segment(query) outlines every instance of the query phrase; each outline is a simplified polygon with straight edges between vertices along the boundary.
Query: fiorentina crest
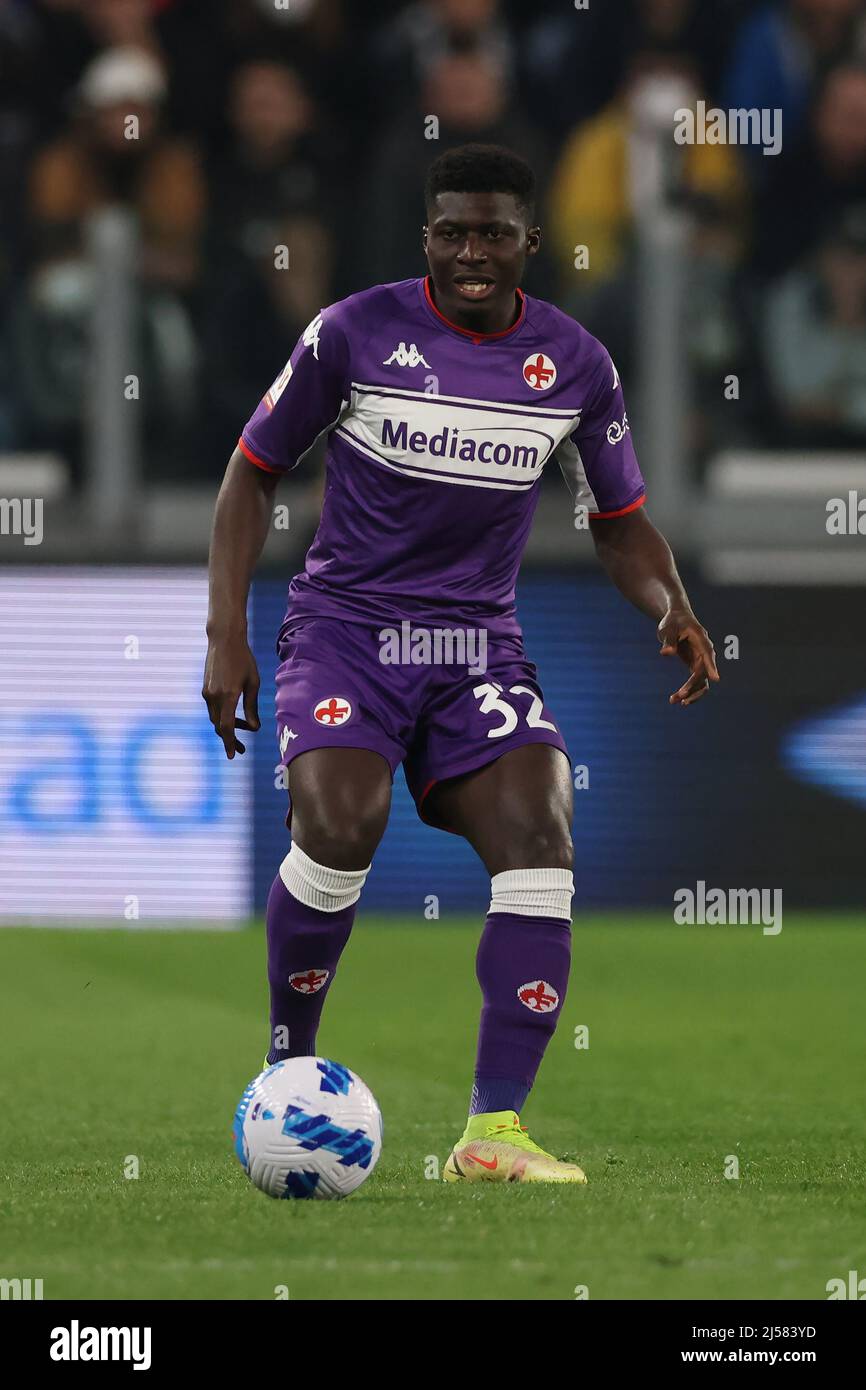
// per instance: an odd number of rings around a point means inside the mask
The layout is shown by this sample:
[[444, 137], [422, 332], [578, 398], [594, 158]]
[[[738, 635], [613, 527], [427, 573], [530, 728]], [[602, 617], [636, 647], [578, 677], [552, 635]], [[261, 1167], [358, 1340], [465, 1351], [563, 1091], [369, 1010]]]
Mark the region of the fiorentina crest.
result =
[[341, 724], [351, 717], [352, 707], [350, 701], [340, 697], [329, 697], [318, 702], [313, 711], [313, 715], [317, 723], [323, 724], [327, 726], [333, 726]]
[[329, 977], [330, 972], [324, 969], [320, 970], [312, 968], [305, 971], [297, 971], [290, 974], [288, 978], [289, 983], [293, 989], [302, 994], [312, 994], [318, 992], [324, 985]]
[[554, 1010], [560, 1002], [558, 992], [550, 983], [542, 980], [528, 982], [520, 986], [517, 991], [517, 996], [521, 1003], [532, 1011], [545, 1013]]

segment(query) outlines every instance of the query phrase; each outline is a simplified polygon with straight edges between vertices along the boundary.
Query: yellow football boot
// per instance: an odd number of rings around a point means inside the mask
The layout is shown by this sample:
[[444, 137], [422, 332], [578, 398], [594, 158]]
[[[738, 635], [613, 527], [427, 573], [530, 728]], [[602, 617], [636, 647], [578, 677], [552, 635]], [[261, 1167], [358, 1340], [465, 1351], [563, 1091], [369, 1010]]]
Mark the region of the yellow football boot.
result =
[[449, 1182], [466, 1181], [552, 1183], [587, 1183], [587, 1177], [579, 1166], [556, 1158], [542, 1149], [530, 1139], [517, 1114], [511, 1110], [471, 1116], [463, 1135], [450, 1154], [443, 1171], [443, 1180]]

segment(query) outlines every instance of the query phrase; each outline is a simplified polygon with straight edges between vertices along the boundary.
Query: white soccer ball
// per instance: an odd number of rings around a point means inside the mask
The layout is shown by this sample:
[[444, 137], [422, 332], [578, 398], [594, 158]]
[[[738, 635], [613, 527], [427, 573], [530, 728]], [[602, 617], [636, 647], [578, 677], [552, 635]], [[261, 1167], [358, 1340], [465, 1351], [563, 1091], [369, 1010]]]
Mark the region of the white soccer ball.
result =
[[244, 1090], [234, 1117], [233, 1136], [236, 1155], [253, 1184], [273, 1198], [342, 1198], [356, 1190], [369, 1176], [378, 1161], [382, 1142], [382, 1119], [378, 1105], [366, 1084], [345, 1066], [328, 1059], [304, 1056], [282, 1061], [266, 1068]]

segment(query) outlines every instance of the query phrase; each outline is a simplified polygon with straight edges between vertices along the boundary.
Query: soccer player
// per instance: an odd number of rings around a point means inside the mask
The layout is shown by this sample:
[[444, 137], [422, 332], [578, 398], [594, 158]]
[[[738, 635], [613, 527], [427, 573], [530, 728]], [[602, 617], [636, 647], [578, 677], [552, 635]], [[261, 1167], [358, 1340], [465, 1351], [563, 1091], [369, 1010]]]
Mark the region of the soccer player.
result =
[[545, 463], [557, 462], [588, 519], [599, 558], [617, 588], [655, 622], [663, 654], [680, 656], [690, 672], [670, 703], [691, 706], [718, 678], [712, 643], [691, 608], [667, 544], [648, 518], [619, 377], [606, 349], [571, 317], [520, 289], [527, 260], [539, 250], [532, 171], [522, 159], [500, 147], [471, 145], [439, 155], [428, 171], [423, 239], [428, 276], [370, 288], [320, 311], [243, 430], [217, 499], [210, 561], [209, 641], [203, 695], [228, 759], [245, 750], [235, 730], [258, 730], [258, 671], [246, 637], [246, 605], [251, 576], [267, 535], [276, 486], [324, 432], [329, 440], [322, 516], [302, 573], [292, 579], [277, 648], [277, 736], [288, 779], [292, 843], [271, 888], [266, 912], [272, 1034], [268, 1062], [315, 1053], [318, 1023], [389, 811], [393, 773], [401, 762], [421, 819], [468, 839], [492, 877], [491, 899], [476, 958], [483, 1001], [469, 1120], [443, 1171], [449, 1181], [586, 1182], [580, 1167], [554, 1158], [531, 1141], [519, 1117], [561, 1012], [570, 968], [572, 775], [566, 745], [525, 652], [515, 611], [515, 582]]

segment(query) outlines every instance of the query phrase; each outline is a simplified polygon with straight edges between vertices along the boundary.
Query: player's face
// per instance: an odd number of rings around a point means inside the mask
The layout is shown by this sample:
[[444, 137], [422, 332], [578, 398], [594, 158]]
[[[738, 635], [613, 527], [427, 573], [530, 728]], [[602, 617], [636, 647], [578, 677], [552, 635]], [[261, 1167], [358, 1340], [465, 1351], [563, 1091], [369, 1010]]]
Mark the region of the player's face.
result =
[[424, 230], [424, 245], [438, 308], [449, 319], [485, 333], [508, 327], [514, 318], [515, 291], [521, 282], [527, 257], [536, 254], [540, 241], [540, 228], [527, 226], [524, 213], [511, 193], [464, 193], [448, 192], [439, 194], [428, 211], [428, 223]]

